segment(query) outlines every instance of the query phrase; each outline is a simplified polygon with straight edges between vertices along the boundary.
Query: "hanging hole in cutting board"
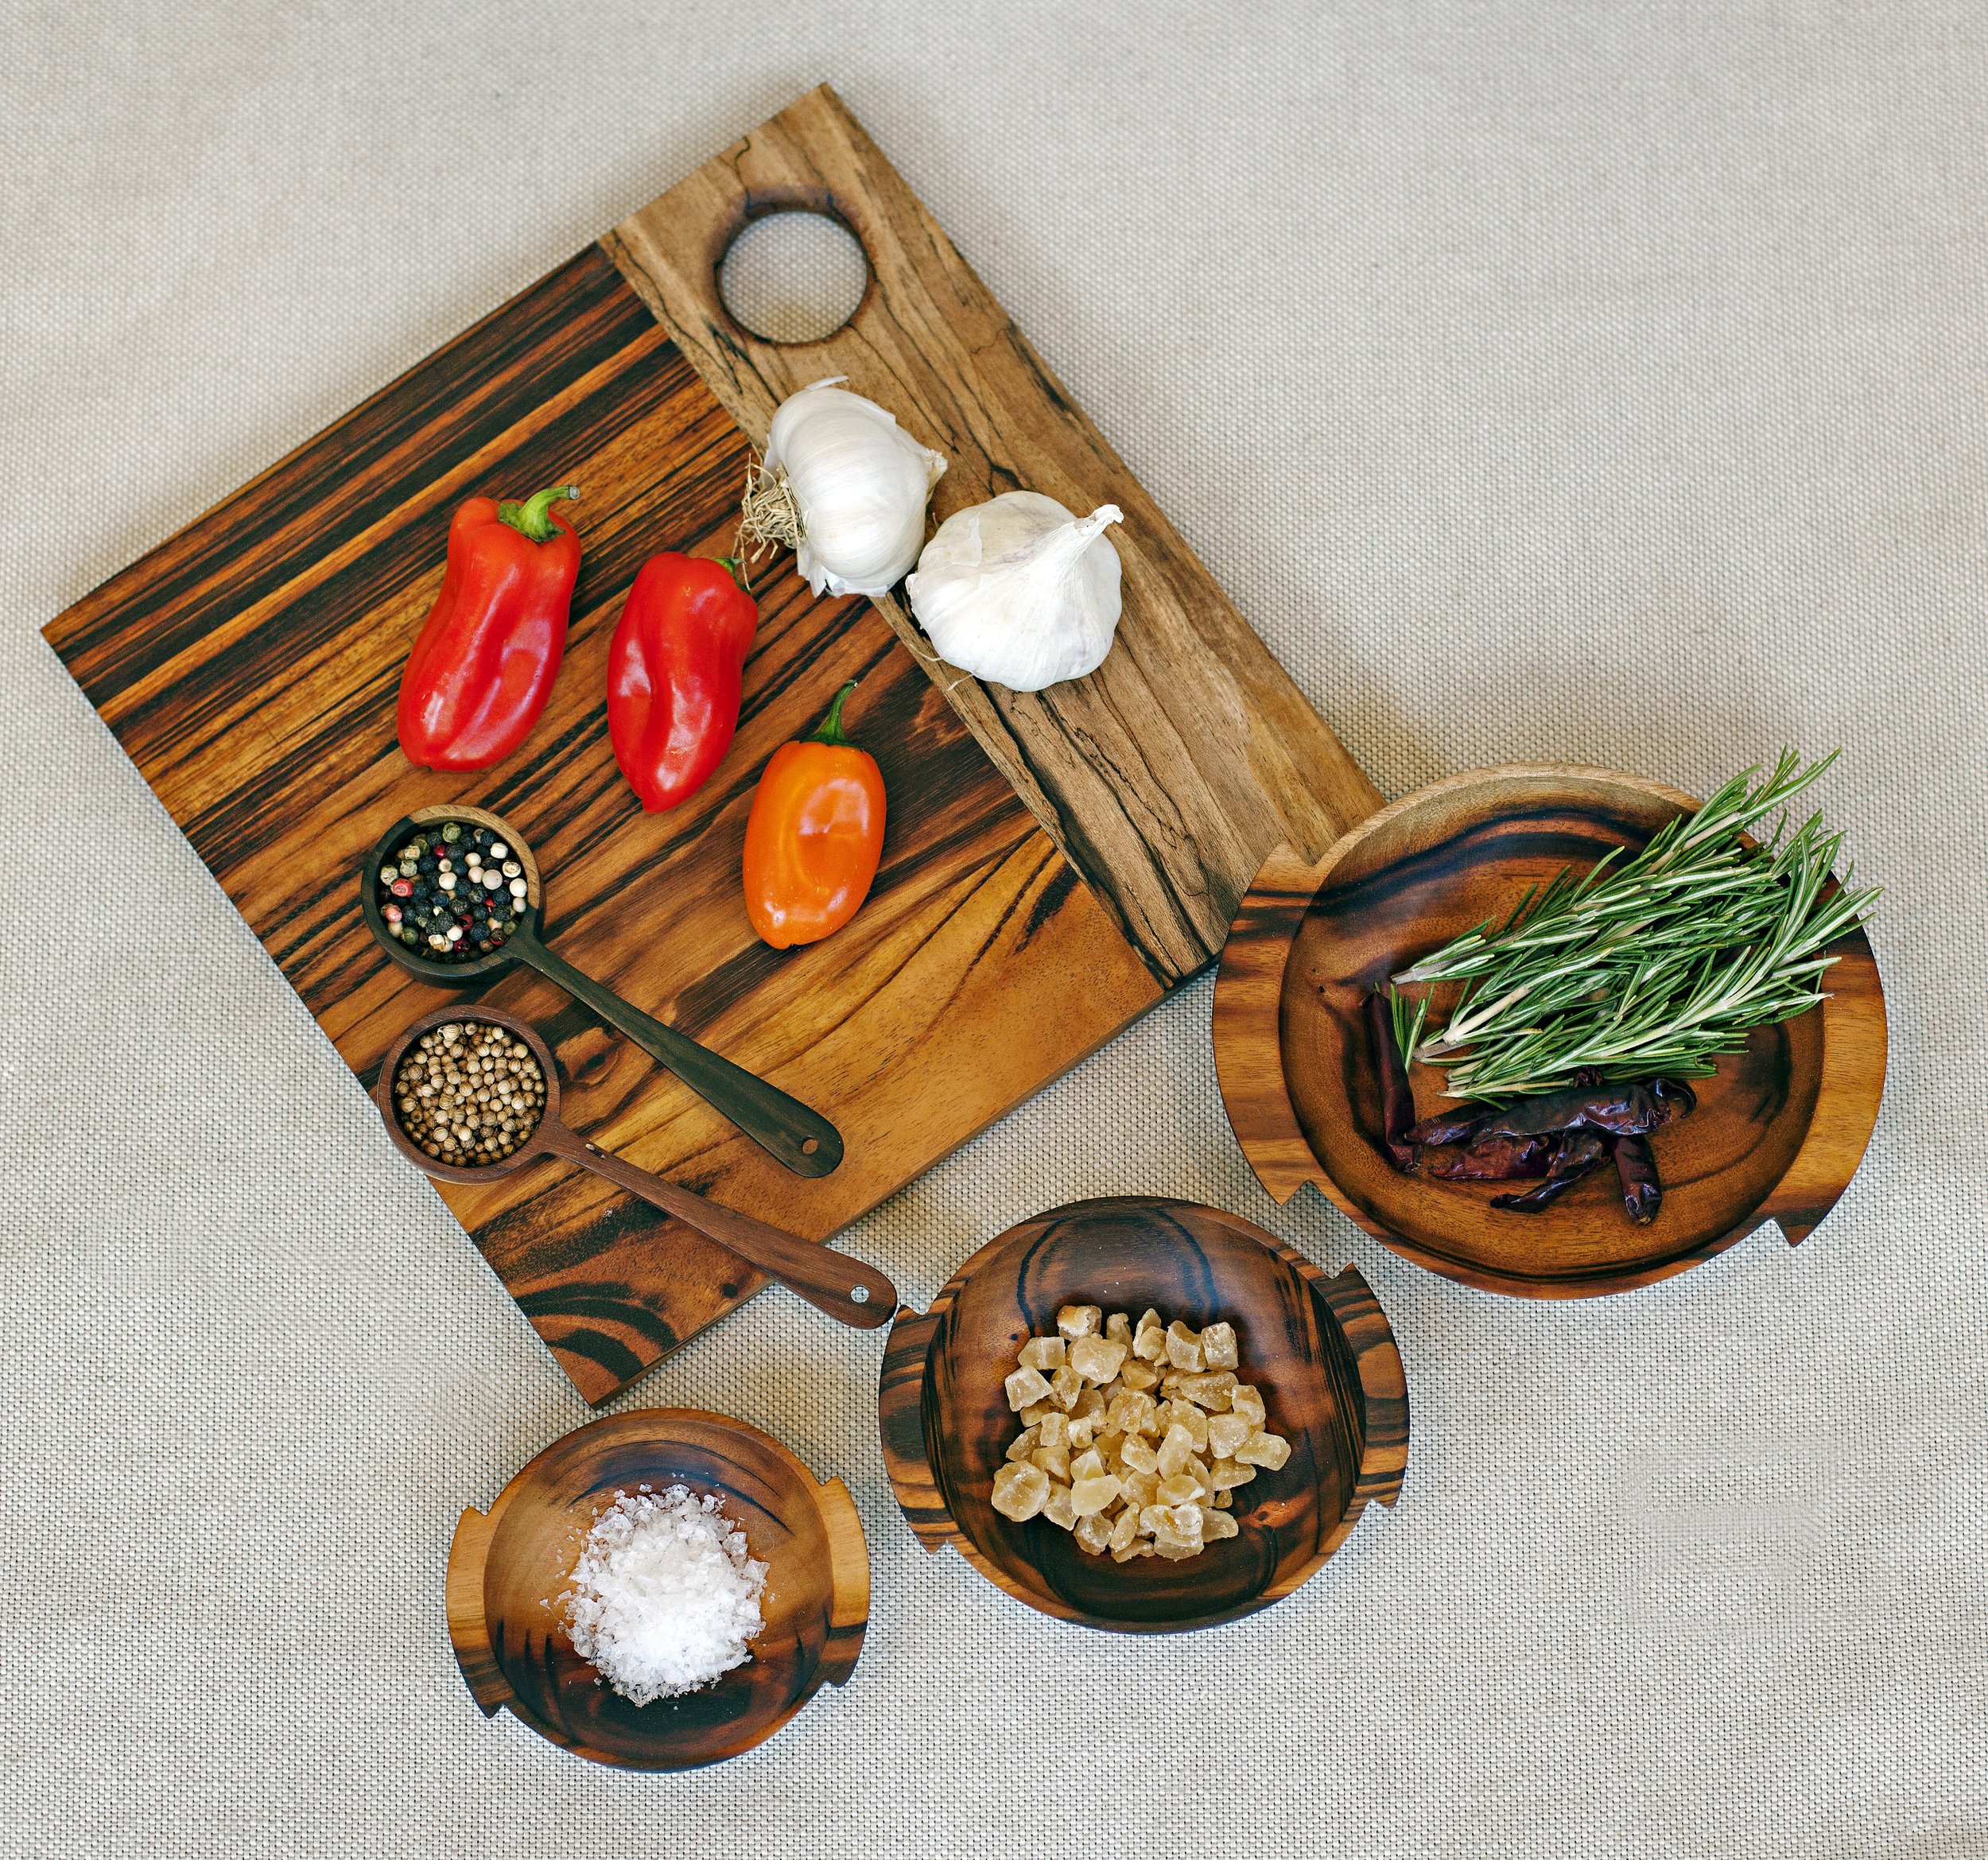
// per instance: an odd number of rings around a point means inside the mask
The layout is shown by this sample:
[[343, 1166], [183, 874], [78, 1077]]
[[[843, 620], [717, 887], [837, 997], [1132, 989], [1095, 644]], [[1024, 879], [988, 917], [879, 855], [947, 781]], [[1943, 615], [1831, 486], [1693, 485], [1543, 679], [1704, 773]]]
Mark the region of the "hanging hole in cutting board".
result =
[[783, 210], [749, 220], [733, 238], [718, 266], [718, 289], [726, 311], [744, 328], [763, 340], [785, 344], [802, 344], [822, 341], [846, 325], [861, 303], [870, 279], [869, 266], [861, 243], [841, 221], [827, 214], [808, 210]]

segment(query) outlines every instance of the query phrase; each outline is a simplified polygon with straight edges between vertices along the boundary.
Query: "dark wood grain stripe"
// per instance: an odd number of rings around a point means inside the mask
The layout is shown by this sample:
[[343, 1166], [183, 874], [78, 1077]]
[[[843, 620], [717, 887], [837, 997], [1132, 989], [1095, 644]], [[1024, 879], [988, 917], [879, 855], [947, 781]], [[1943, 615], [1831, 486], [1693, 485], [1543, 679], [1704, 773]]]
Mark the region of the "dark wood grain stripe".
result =
[[318, 559], [398, 512], [406, 500], [408, 455], [464, 457], [496, 441], [567, 385], [629, 345], [653, 336], [653, 325], [596, 247], [589, 247], [138, 562], [64, 615], [50, 637], [94, 702], [103, 709], [142, 673], [196, 642], [218, 618], [265, 598], [300, 561]]

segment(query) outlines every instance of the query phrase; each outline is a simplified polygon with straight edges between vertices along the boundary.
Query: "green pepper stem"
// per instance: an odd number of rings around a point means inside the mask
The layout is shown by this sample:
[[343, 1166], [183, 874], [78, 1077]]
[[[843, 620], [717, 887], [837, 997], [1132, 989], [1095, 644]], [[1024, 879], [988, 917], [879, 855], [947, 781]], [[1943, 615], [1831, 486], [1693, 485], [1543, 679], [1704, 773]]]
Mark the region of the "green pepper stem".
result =
[[716, 559], [728, 570], [742, 592], [750, 594], [751, 590], [750, 583], [741, 561], [737, 557], [721, 557]]
[[833, 746], [852, 746], [841, 728], [841, 715], [846, 700], [856, 686], [858, 681], [852, 680], [842, 686], [836, 695], [826, 715], [816, 731], [802, 740], [821, 743]]
[[541, 491], [522, 503], [508, 501], [499, 503], [499, 518], [534, 542], [546, 542], [557, 532], [550, 518], [550, 507], [555, 501], [577, 499], [580, 494], [577, 485], [553, 486]]

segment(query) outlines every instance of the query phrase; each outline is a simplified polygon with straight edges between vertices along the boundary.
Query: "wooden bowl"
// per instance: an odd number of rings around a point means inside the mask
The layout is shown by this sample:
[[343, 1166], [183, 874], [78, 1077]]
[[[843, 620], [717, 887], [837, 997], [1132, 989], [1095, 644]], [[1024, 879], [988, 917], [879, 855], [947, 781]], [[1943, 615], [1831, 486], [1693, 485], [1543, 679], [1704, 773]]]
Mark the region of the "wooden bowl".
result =
[[[870, 1575], [860, 1520], [840, 1479], [819, 1485], [798, 1458], [762, 1431], [720, 1415], [682, 1408], [622, 1412], [579, 1428], [553, 1443], [512, 1478], [487, 1514], [466, 1509], [452, 1543], [446, 1580], [449, 1633], [466, 1683], [487, 1717], [504, 1707], [546, 1738], [595, 1761], [642, 1769], [681, 1769], [714, 1763], [757, 1745], [786, 1724], [825, 1683], [843, 1683], [856, 1666], [868, 1622]], [[677, 1485], [720, 1497], [727, 1516], [745, 1532], [750, 1555], [771, 1566], [761, 1603], [766, 1625], [746, 1661], [706, 1690], [638, 1707], [604, 1683], [572, 1648], [558, 1605], [592, 1524], [620, 1492]]]
[[[1333, 1279], [1245, 1220], [1209, 1207], [1156, 1198], [1090, 1201], [1056, 1210], [1010, 1229], [973, 1255], [922, 1314], [899, 1311], [881, 1372], [879, 1415], [886, 1464], [900, 1509], [929, 1550], [949, 1543], [995, 1585], [1041, 1613], [1097, 1629], [1151, 1633], [1202, 1627], [1252, 1613], [1291, 1593], [1315, 1572], [1350, 1532], [1369, 1501], [1393, 1504], [1405, 1469], [1408, 1420], [1403, 1368], [1386, 1318], [1364, 1278], [1350, 1265]], [[1269, 1428], [1290, 1439], [1289, 1460], [1235, 1493], [1239, 1535], [1181, 1563], [1087, 1555], [1068, 1534], [1040, 1517], [1017, 1524], [992, 1509], [992, 1480], [1019, 1427], [1002, 1387], [1027, 1337], [1054, 1332], [1056, 1310], [1074, 1302], [1138, 1314], [1148, 1306], [1197, 1328], [1221, 1318], [1234, 1322], [1241, 1345], [1241, 1379], [1263, 1390]]]
[[[1637, 1226], [1623, 1213], [1613, 1170], [1602, 1169], [1540, 1214], [1502, 1212], [1488, 1206], [1498, 1185], [1458, 1183], [1396, 1172], [1384, 1151], [1382, 1113], [1361, 1012], [1371, 988], [1454, 935], [1509, 912], [1526, 891], [1569, 864], [1590, 865], [1613, 846], [1640, 849], [1665, 821], [1699, 804], [1678, 790], [1633, 776], [1573, 767], [1511, 765], [1458, 776], [1404, 798], [1348, 833], [1315, 864], [1281, 847], [1266, 860], [1241, 904], [1221, 961], [1213, 1018], [1220, 1089], [1233, 1128], [1264, 1186], [1280, 1202], [1310, 1181], [1365, 1229], [1407, 1258], [1463, 1283], [1517, 1295], [1559, 1299], [1624, 1291], [1674, 1274], [1727, 1248], [1771, 1218], [1796, 1244], [1821, 1221], [1848, 1185], [1870, 1140], [1881, 1095], [1887, 1042], [1882, 992], [1869, 942], [1857, 931], [1833, 945], [1828, 1001], [1789, 1023], [1754, 1031], [1745, 1051], [1722, 1059], [1717, 1078], [1696, 1081], [1698, 1110], [1652, 1138], [1666, 1192], [1655, 1223]], [[1439, 1078], [1419, 1066], [1412, 1080], [1423, 1115], [1441, 1107]]]

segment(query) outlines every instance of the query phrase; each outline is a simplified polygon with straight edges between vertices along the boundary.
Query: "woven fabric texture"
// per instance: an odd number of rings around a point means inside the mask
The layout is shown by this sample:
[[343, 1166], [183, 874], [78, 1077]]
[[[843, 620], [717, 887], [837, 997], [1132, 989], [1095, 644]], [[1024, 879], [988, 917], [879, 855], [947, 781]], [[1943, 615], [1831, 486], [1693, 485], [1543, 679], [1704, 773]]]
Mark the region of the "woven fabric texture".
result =
[[[1384, 1860], [1933, 1860], [1988, 1854], [1985, 1396], [1988, 961], [1981, 588], [1988, 579], [1988, 19], [1976, 1], [1423, 0], [1086, 7], [1006, 0], [820, 5], [134, 0], [115, 10], [0, 0], [0, 336], [2, 848], [17, 895], [0, 918], [0, 1853], [10, 1856], [864, 1856], [1361, 1854]], [[587, 1412], [432, 1192], [391, 1155], [360, 1090], [37, 633], [64, 604], [821, 78], [845, 98], [1386, 793], [1501, 759], [1567, 759], [1641, 771], [1699, 792], [1784, 745], [1846, 751], [1822, 799], [1887, 902], [1873, 933], [1891, 1007], [1892, 1073], [1871, 1155], [1836, 1213], [1796, 1251], [1769, 1229], [1705, 1268], [1628, 1297], [1541, 1307], [1457, 1288], [1395, 1260], [1309, 1193], [1278, 1209], [1254, 1185], [1220, 1110], [1201, 984], [879, 1211], [849, 1237], [922, 1307], [964, 1255], [1008, 1224], [1066, 1199], [1147, 1191], [1219, 1204], [1372, 1279], [1400, 1335], [1415, 1407], [1407, 1489], [1302, 1593], [1256, 1619], [1190, 1637], [1119, 1641], [1050, 1624], [914, 1542], [891, 1505], [874, 1435], [880, 1343], [771, 1294], [681, 1353], [631, 1398], [728, 1410], [850, 1484], [871, 1536], [875, 1619], [855, 1677], [743, 1760], [676, 1779], [605, 1772], [472, 1707], [444, 1635], [440, 1576], [455, 1517]]]

